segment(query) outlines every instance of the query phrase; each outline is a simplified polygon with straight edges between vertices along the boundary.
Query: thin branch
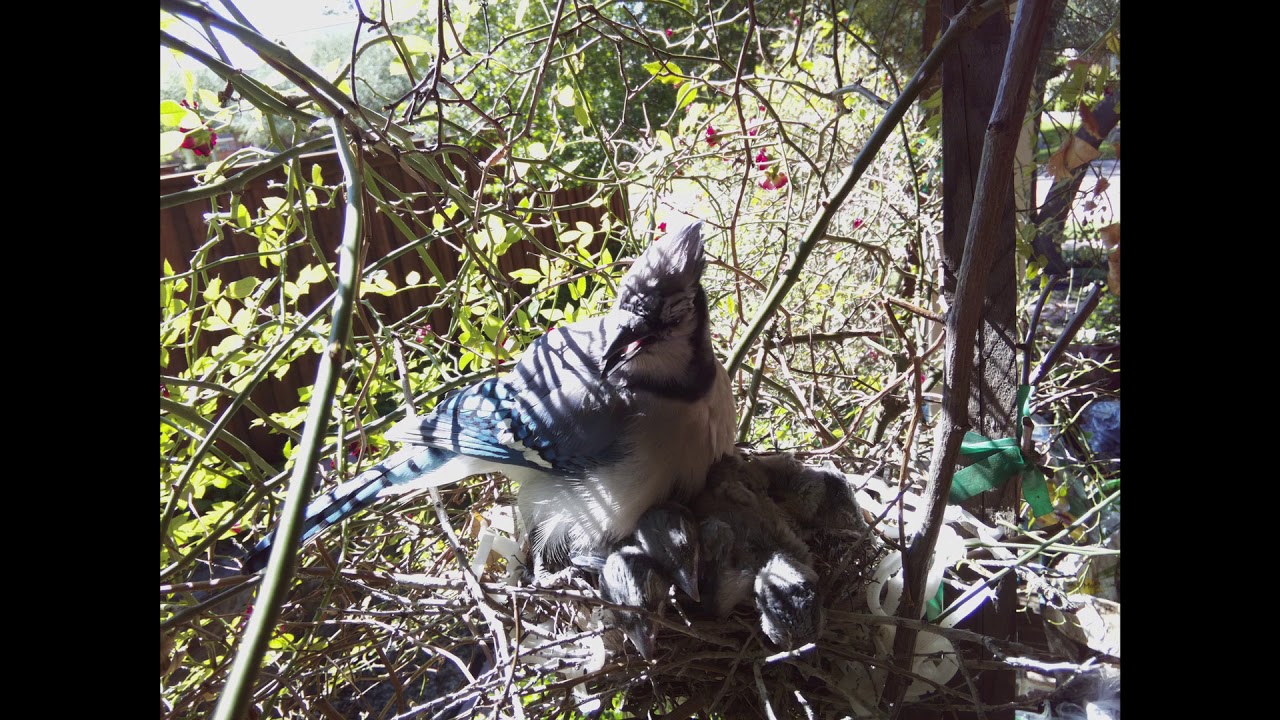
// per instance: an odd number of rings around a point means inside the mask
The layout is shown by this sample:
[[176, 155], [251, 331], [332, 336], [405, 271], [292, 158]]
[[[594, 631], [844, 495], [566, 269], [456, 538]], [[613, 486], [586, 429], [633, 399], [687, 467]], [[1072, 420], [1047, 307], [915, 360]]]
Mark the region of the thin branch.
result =
[[347, 199], [343, 237], [338, 260], [340, 286], [331, 309], [331, 327], [326, 351], [321, 355], [303, 436], [295, 462], [288, 494], [273, 548], [248, 626], [214, 713], [215, 720], [236, 720], [244, 716], [253, 694], [253, 685], [278, 617], [281, 604], [290, 585], [306, 507], [310, 494], [312, 470], [316, 463], [327, 429], [338, 378], [338, 372], [351, 327], [353, 302], [359, 285], [359, 245], [362, 237], [363, 195], [360, 176], [355, 172], [353, 158], [341, 122], [335, 118], [330, 123], [344, 174]]
[[824, 236], [831, 221], [880, 149], [917, 98], [925, 83], [941, 65], [943, 59], [959, 39], [1004, 5], [1003, 0], [989, 0], [979, 6], [978, 0], [971, 0], [943, 35], [894, 103], [881, 119], [865, 145], [833, 193], [821, 203], [822, 209], [811, 222], [782, 276], [775, 284], [731, 354], [727, 369], [731, 375], [737, 370], [749, 349], [799, 278], [810, 255]]

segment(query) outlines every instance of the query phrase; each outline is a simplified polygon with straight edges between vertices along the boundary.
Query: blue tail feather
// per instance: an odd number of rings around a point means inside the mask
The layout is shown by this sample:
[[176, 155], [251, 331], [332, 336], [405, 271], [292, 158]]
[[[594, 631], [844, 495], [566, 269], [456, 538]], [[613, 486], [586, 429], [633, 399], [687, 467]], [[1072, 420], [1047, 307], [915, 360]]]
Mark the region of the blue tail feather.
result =
[[[413, 446], [395, 453], [379, 464], [312, 501], [306, 509], [300, 545], [307, 542], [325, 529], [377, 502], [387, 488], [407, 484], [433, 471], [455, 456], [453, 452], [429, 447]], [[242, 573], [254, 572], [265, 566], [274, 542], [275, 534], [274, 529], [257, 544], [242, 564]]]

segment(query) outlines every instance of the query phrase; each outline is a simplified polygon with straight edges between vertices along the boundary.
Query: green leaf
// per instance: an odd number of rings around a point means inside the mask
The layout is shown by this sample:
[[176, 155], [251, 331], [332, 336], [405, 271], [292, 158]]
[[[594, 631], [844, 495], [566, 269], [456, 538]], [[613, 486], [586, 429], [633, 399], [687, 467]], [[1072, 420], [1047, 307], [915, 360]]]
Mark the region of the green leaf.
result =
[[236, 197], [234, 214], [236, 223], [239, 228], [248, 228], [251, 224], [252, 220], [246, 207]]
[[588, 128], [592, 127], [591, 119], [588, 112], [587, 112], [585, 104], [576, 104], [574, 107], [574, 112], [575, 120], [584, 128]]
[[207, 109], [220, 110], [222, 107], [217, 94], [211, 90], [201, 88], [197, 92], [201, 105]]
[[425, 39], [419, 36], [413, 35], [404, 35], [399, 38], [406, 50], [410, 54], [424, 54], [430, 51], [430, 43]]
[[252, 277], [247, 277], [236, 281], [228, 286], [228, 296], [234, 299], [240, 299], [246, 297], [251, 294], [258, 284], [260, 280]]
[[491, 214], [486, 217], [485, 223], [488, 239], [487, 246], [493, 248], [500, 248], [504, 243], [507, 238], [508, 231], [501, 218], [495, 214]]
[[321, 264], [312, 266], [308, 266], [299, 274], [299, 282], [316, 283], [324, 281], [327, 276], [325, 266]]
[[181, 120], [187, 113], [186, 109], [182, 107], [179, 103], [171, 100], [164, 100], [160, 102], [160, 121], [163, 127], [172, 128], [178, 127]]
[[527, 153], [528, 157], [537, 160], [544, 160], [549, 155], [546, 146], [540, 142], [534, 142], [528, 146]]
[[510, 277], [523, 284], [534, 285], [541, 281], [543, 277], [539, 271], [529, 268], [522, 268], [510, 272]]
[[416, 271], [410, 271], [405, 278], [406, 285], [417, 285], [421, 278], [420, 274]]
[[322, 185], [323, 183], [321, 166], [317, 163], [313, 163], [311, 169], [311, 179], [313, 184], [318, 185]]
[[162, 157], [173, 153], [180, 149], [185, 138], [185, 134], [178, 131], [167, 131], [160, 134], [160, 156]]
[[678, 76], [683, 74], [678, 66], [674, 63], [661, 61], [653, 61], [642, 65], [643, 68], [648, 71], [657, 78], [659, 82], [667, 84], [679, 85], [683, 82], [683, 78]]
[[285, 198], [274, 196], [264, 196], [261, 200], [267, 216], [274, 215], [279, 212], [282, 207], [286, 204]]
[[678, 109], [683, 109], [697, 98], [699, 90], [696, 84], [691, 82], [682, 84], [677, 94], [676, 103]]
[[394, 22], [403, 22], [412, 19], [418, 14], [422, 7], [422, 0], [391, 0], [387, 3], [389, 19]]
[[556, 102], [565, 107], [573, 107], [576, 103], [576, 98], [574, 90], [571, 86], [564, 86], [556, 93]]
[[571, 173], [582, 163], [583, 159], [582, 158], [578, 158], [563, 164], [562, 170], [567, 173]]
[[203, 299], [207, 302], [212, 302], [219, 298], [221, 294], [221, 287], [222, 283], [220, 277], [213, 277], [203, 292]]

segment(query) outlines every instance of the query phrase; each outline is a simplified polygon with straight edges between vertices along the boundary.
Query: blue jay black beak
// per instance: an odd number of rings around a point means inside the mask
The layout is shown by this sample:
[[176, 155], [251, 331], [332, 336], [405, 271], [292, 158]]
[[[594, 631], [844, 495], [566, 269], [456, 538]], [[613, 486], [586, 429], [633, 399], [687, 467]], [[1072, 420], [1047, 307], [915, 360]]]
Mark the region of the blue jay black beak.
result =
[[641, 350], [654, 336], [643, 320], [636, 318], [635, 320], [622, 325], [605, 353], [603, 365], [601, 369], [601, 378], [606, 377], [614, 368], [638, 354]]

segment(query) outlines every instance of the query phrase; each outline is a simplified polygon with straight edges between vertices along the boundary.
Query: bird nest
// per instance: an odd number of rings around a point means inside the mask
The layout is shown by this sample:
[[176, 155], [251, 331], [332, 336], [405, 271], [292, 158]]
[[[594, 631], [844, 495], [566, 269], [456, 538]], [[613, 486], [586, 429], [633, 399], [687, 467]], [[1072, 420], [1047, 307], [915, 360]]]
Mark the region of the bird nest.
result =
[[[892, 617], [902, 587], [895, 548], [901, 520], [910, 534], [920, 512], [916, 496], [876, 477], [806, 467], [787, 455], [717, 465], [708, 484], [745, 482], [807, 548], [823, 612], [812, 642], [781, 648], [762, 631], [761, 611], [749, 601], [720, 617], [674, 589], [654, 612], [635, 608], [654, 628], [653, 658], [645, 662], [617, 626], [617, 607], [601, 599], [594, 576], [581, 574], [549, 588], [529, 582], [507, 487], [499, 477], [467, 484], [347, 525], [346, 557], [335, 558], [333, 538], [309, 545], [257, 689], [255, 707], [264, 716], [373, 718], [530, 717], [647, 715], [673, 717], [878, 717], [878, 699], [892, 667], [893, 634], [901, 625], [922, 629], [912, 672], [906, 673], [907, 701], [960, 709], [974, 706], [977, 683], [995, 645], [989, 638], [950, 627], [986, 597], [977, 582], [960, 590], [975, 590], [977, 599], [940, 626]], [[993, 529], [951, 507], [934, 563], [933, 584], [959, 585], [953, 566], [966, 557], [960, 536], [989, 539]], [[244, 598], [224, 598], [203, 610], [242, 625]], [[188, 655], [206, 654], [211, 664], [229, 653], [213, 638], [196, 638], [184, 647]], [[217, 674], [189, 691], [216, 698]]]

